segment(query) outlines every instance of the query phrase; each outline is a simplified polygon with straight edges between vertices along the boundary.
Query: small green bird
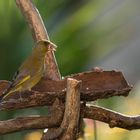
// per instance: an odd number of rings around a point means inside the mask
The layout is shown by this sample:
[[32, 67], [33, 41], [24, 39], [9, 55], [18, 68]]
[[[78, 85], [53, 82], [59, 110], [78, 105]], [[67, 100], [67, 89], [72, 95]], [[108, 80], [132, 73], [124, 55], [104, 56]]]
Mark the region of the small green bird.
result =
[[14, 77], [9, 88], [5, 91], [4, 92], [1, 97], [1, 100], [3, 100], [10, 95], [16, 92], [23, 92], [27, 90], [31, 90], [31, 88], [37, 84], [40, 81], [44, 74], [45, 64], [45, 57], [47, 52], [50, 51], [54, 51], [56, 46], [56, 45], [51, 42], [47, 40], [40, 40], [42, 41], [38, 41], [36, 45], [33, 49], [31, 54], [23, 63], [19, 68]]

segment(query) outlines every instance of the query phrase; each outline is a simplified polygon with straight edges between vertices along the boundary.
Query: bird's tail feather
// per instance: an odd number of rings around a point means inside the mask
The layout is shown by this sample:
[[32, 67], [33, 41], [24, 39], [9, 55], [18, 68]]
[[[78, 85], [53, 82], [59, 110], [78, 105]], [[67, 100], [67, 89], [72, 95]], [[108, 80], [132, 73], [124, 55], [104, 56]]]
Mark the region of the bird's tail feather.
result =
[[8, 88], [4, 90], [1, 96], [0, 97], [0, 102], [2, 102], [5, 98], [6, 97], [9, 95], [10, 92], [11, 94], [10, 90], [12, 86], [12, 84], [10, 84]]
[[3, 96], [4, 98], [5, 94], [2, 94], [0, 97], [0, 102], [4, 101], [3, 100]]

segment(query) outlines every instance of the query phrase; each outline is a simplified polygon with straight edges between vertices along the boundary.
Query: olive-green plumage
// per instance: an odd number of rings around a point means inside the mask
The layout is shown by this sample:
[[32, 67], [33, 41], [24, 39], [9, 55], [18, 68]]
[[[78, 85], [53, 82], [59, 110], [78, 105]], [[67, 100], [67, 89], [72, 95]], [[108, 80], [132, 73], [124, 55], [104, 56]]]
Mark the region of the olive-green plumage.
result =
[[2, 100], [6, 98], [8, 96], [18, 91], [18, 92], [22, 92], [27, 90], [31, 90], [31, 88], [37, 84], [43, 76], [44, 72], [45, 60], [45, 58], [47, 51], [50, 51], [54, 49], [53, 47], [48, 47], [49, 44], [53, 44], [50, 46], [55, 46], [54, 44], [47, 40], [42, 40], [38, 42], [37, 42], [36, 46], [33, 49], [31, 54], [23, 63], [19, 68], [15, 75], [13, 80], [10, 86], [4, 93], [2, 97]]

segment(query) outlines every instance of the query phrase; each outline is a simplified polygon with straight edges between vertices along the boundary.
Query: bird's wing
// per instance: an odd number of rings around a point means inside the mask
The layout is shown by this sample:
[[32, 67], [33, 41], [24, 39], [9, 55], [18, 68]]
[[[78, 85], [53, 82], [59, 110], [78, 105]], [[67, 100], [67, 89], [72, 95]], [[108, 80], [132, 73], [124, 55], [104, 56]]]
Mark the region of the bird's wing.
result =
[[14, 76], [12, 81], [9, 87], [5, 90], [3, 94], [5, 96], [1, 97], [4, 98], [10, 94], [12, 92], [14, 92], [10, 90], [14, 88], [16, 87], [17, 89], [22, 87], [19, 85], [21, 85], [25, 82], [29, 80], [31, 77], [29, 74], [29, 73], [24, 74], [23, 71], [17, 71]]
[[14, 76], [10, 87], [12, 87], [23, 84], [25, 82], [31, 78], [31, 76], [28, 71], [26, 74], [26, 72], [20, 71], [16, 73], [19, 73]]
[[12, 87], [23, 84], [23, 83], [27, 81], [34, 76], [40, 74], [38, 73], [42, 73], [44, 68], [43, 67], [44, 63], [43, 59], [44, 60], [45, 59], [44, 56], [42, 61], [42, 59], [37, 57], [39, 56], [37, 55], [40, 55], [40, 49], [38, 45], [37, 47], [35, 47], [32, 51], [32, 52], [29, 57], [25, 60], [19, 68], [18, 70], [15, 74], [12, 81], [11, 87]]
[[15, 74], [12, 80], [12, 82], [11, 87], [22, 84], [23, 83], [30, 79], [32, 76], [33, 74], [34, 76], [36, 72], [36, 68], [35, 70], [34, 65], [30, 65], [34, 62], [32, 61], [37, 61], [35, 60], [34, 59], [34, 54], [33, 53], [35, 52], [36, 48], [34, 48], [30, 56], [24, 61]]
[[[31, 66], [27, 65], [26, 60], [25, 63], [23, 63], [17, 72], [16, 72], [14, 77], [13, 78], [11, 86], [12, 87], [19, 85], [21, 85], [33, 77], [39, 74], [39, 73], [43, 73], [40, 71], [43, 71], [43, 67], [36, 68], [36, 67]], [[30, 68], [31, 67], [33, 68]]]

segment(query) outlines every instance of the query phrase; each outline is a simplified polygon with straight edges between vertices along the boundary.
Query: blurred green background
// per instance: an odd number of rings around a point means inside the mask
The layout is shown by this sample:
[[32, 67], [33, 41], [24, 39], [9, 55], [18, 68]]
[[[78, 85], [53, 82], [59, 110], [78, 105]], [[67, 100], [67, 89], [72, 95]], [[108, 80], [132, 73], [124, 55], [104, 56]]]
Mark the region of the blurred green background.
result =
[[[129, 97], [125, 98], [121, 97], [114, 97], [110, 99], [98, 101], [98, 104], [122, 113], [134, 115], [140, 113], [139, 108], [140, 104], [139, 87], [140, 67], [139, 63], [140, 55], [140, 12], [139, 8], [140, 2], [139, 0], [34, 0], [33, 2], [35, 3], [43, 19], [50, 37], [51, 41], [58, 45], [56, 53], [55, 53], [62, 77], [63, 76], [91, 69], [96, 66], [99, 66], [106, 70], [110, 70], [115, 69], [123, 72], [130, 84], [134, 84], [134, 89]], [[1, 0], [0, 3], [0, 72], [0, 79], [10, 80], [15, 72], [23, 61], [30, 53], [34, 44], [30, 31], [24, 19], [16, 5], [14, 0]], [[140, 140], [140, 130], [130, 132], [122, 129], [109, 129], [107, 125], [102, 123], [97, 123], [98, 131], [98, 140], [133, 140], [131, 139]], [[26, 131], [22, 132], [0, 136], [0, 140], [11, 140], [11, 136], [13, 140], [38, 140], [41, 135], [40, 131]], [[2, 120], [19, 116], [34, 114], [45, 114], [42, 112], [46, 112], [46, 108], [36, 108], [32, 109], [22, 110], [16, 111], [0, 112], [0, 119]], [[87, 124], [86, 136], [87, 140], [93, 139], [92, 123], [91, 122]]]

